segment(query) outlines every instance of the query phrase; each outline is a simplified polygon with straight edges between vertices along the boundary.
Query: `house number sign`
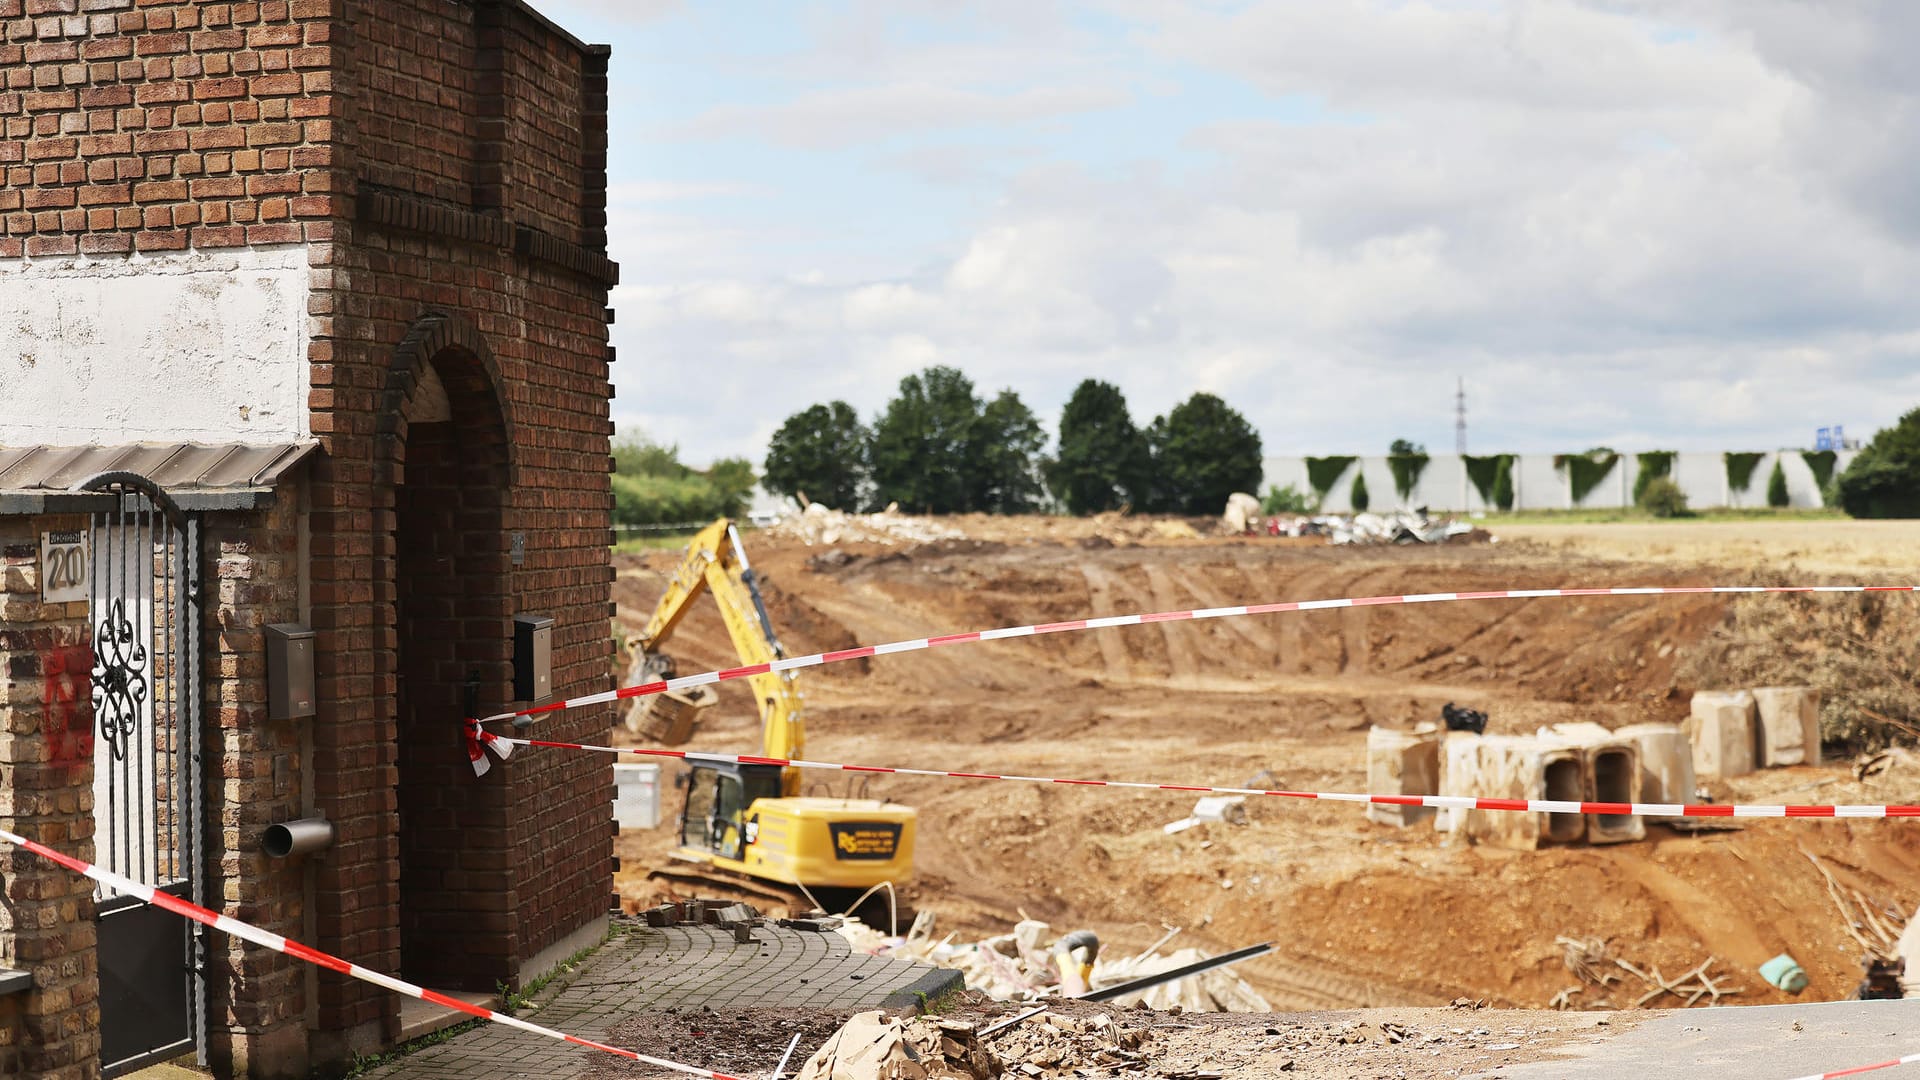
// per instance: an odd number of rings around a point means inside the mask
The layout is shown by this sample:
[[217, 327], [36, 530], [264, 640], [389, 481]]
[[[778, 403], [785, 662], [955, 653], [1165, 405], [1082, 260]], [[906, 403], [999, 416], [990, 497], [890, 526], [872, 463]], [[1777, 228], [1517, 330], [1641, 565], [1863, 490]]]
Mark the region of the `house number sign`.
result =
[[88, 600], [87, 589], [89, 579], [89, 554], [88, 535], [85, 531], [42, 532], [41, 566], [42, 602], [48, 604]]

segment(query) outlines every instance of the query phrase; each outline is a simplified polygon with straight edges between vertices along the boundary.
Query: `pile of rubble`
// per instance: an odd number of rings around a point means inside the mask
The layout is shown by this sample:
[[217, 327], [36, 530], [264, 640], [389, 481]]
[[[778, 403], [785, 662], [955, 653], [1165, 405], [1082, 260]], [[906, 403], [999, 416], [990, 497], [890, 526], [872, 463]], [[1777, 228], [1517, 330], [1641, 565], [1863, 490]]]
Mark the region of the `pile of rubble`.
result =
[[[838, 930], [858, 951], [907, 959], [964, 972], [966, 986], [1001, 1001], [1032, 1001], [1052, 994], [1075, 995], [1082, 989], [1074, 984], [1063, 985], [1058, 963], [1046, 944], [1054, 938], [1047, 923], [1029, 919], [1019, 922], [1012, 932], [970, 943], [956, 943], [954, 933], [935, 941], [933, 911], [922, 910], [905, 937], [889, 937], [853, 918], [847, 918]], [[1243, 980], [1226, 968], [1217, 968], [1113, 1000], [1116, 1006], [1144, 1005], [1161, 1009], [1177, 1007], [1186, 1012], [1266, 1012], [1271, 1006]], [[1087, 990], [1099, 990], [1178, 968], [1210, 957], [1192, 947], [1163, 955], [1159, 950], [1174, 935], [1170, 934], [1152, 947], [1132, 956], [1096, 958]]]
[[1266, 524], [1267, 535], [1291, 537], [1324, 536], [1330, 544], [1428, 544], [1490, 541], [1490, 535], [1468, 522], [1445, 517], [1433, 518], [1422, 509], [1396, 511], [1386, 514], [1360, 513], [1349, 515], [1328, 514], [1269, 517]]
[[810, 503], [804, 510], [788, 514], [764, 530], [770, 536], [799, 540], [809, 546], [864, 542], [892, 546], [903, 543], [921, 543], [964, 538], [963, 532], [925, 517], [901, 514], [896, 502], [882, 511], [868, 514], [853, 514], [836, 510], [819, 503]]
[[1092, 1070], [1122, 1074], [1141, 1071], [1145, 1057], [1139, 1051], [1151, 1036], [1145, 1028], [1120, 1024], [1104, 1013], [1084, 1019], [1055, 1014], [1042, 1015], [1006, 1030], [988, 1042], [973, 1025], [927, 1016], [904, 1021], [876, 1011], [856, 1015], [806, 1062], [795, 1080], [996, 1080], [1001, 1077], [1080, 1075]]

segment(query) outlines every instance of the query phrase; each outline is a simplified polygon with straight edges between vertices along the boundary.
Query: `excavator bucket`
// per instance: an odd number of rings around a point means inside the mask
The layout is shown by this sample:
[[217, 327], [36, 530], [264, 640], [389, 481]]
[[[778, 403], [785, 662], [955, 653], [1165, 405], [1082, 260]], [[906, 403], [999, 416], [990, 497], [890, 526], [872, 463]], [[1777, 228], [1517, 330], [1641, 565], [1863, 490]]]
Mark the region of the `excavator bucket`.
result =
[[[689, 742], [698, 725], [701, 712], [718, 702], [718, 693], [710, 686], [701, 686], [682, 691], [672, 691], [636, 699], [629, 708], [624, 720], [629, 731], [665, 746], [679, 746]], [[627, 686], [674, 678], [676, 668], [673, 659], [666, 654], [636, 651], [628, 673]]]
[[719, 694], [710, 686], [699, 686], [683, 691], [672, 691], [638, 700], [628, 714], [628, 729], [664, 746], [679, 746], [689, 742], [699, 723], [700, 713], [717, 703]]

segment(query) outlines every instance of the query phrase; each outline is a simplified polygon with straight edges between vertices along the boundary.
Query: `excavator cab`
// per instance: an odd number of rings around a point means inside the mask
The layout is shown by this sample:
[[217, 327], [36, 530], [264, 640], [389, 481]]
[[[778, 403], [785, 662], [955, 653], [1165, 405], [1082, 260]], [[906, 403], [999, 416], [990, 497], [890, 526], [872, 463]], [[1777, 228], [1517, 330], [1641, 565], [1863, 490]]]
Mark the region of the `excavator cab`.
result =
[[682, 848], [743, 862], [746, 845], [757, 839], [757, 825], [749, 823], [749, 810], [756, 800], [781, 796], [781, 769], [774, 766], [700, 764], [692, 767], [682, 778], [687, 788], [680, 826]]

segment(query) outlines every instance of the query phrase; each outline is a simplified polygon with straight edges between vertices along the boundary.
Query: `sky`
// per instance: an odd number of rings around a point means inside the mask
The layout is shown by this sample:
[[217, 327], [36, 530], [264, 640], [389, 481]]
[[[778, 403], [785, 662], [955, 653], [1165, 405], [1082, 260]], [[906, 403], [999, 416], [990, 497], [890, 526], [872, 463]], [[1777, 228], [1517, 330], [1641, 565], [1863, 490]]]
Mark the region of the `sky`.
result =
[[1141, 425], [1199, 390], [1218, 394], [1256, 426], [1268, 455], [1382, 453], [1396, 437], [1452, 450], [1456, 385], [1465, 380], [1470, 452], [1810, 447], [1818, 426], [1866, 437], [1920, 401], [1920, 71], [1906, 46], [1920, 37], [1920, 4], [1897, 0], [1818, 4], [1795, 0], [859, 0], [811, 3], [532, 0], [582, 39], [612, 44], [611, 256], [618, 261], [614, 418], [621, 433], [677, 444], [691, 465], [730, 455], [762, 461], [768, 438], [791, 413], [837, 397], [873, 418], [907, 375], [937, 363], [961, 368], [985, 397], [1012, 388], [1052, 431], [1071, 389], [1090, 376], [1119, 385]]

